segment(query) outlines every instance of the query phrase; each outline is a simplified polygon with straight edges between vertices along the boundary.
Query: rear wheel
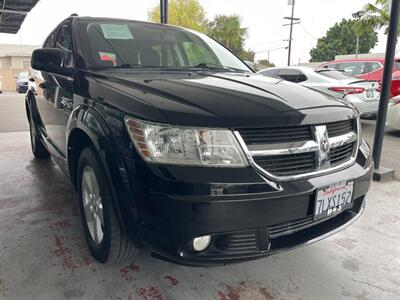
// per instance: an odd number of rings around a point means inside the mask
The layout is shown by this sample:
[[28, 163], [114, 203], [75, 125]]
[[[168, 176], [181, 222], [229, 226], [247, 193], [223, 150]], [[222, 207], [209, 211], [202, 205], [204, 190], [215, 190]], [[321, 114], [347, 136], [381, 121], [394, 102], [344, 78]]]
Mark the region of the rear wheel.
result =
[[31, 117], [29, 121], [30, 125], [30, 134], [31, 146], [32, 152], [35, 157], [39, 159], [46, 159], [50, 157], [48, 150], [47, 150], [38, 136], [36, 132], [34, 123]]
[[78, 168], [78, 185], [79, 191], [81, 216], [83, 228], [88, 246], [93, 256], [100, 262], [120, 263], [134, 256], [138, 251], [121, 226], [114, 205], [114, 201], [109, 183], [107, 179], [102, 165], [95, 151], [92, 147], [87, 147], [82, 152], [80, 156]]

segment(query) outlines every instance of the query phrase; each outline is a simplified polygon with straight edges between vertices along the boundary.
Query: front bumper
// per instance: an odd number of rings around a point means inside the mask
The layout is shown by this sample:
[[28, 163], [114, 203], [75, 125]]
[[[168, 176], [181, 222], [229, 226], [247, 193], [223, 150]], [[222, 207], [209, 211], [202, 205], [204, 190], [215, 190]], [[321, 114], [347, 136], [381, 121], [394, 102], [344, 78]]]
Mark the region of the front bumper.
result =
[[[125, 158], [131, 183], [135, 188], [136, 205], [135, 210], [137, 230], [141, 240], [154, 256], [187, 265], [207, 265], [228, 263], [252, 259], [312, 243], [338, 231], [352, 223], [362, 214], [365, 204], [365, 196], [369, 188], [373, 167], [369, 147], [363, 142], [359, 149], [356, 161], [352, 166], [336, 172], [315, 177], [286, 182], [273, 182], [263, 177], [252, 168], [231, 169], [215, 168], [194, 168], [143, 164], [135, 162], [129, 158]], [[316, 222], [313, 221], [314, 202], [316, 190], [337, 181], [354, 181], [353, 207], [333, 217]], [[212, 235], [211, 245], [204, 251], [199, 253], [192, 250], [190, 244], [193, 238], [205, 235]]]
[[28, 88], [28, 84], [24, 85], [17, 85], [17, 86], [16, 90], [21, 93], [23, 92], [27, 92]]

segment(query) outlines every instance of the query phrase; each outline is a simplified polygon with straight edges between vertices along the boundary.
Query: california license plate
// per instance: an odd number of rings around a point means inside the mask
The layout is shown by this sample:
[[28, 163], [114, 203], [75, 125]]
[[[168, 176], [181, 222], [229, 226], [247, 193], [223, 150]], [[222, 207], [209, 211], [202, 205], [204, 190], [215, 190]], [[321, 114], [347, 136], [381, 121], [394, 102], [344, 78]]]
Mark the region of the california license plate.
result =
[[328, 186], [317, 191], [314, 214], [314, 220], [318, 220], [327, 217], [337, 214], [347, 209], [352, 207], [353, 182], [339, 182]]

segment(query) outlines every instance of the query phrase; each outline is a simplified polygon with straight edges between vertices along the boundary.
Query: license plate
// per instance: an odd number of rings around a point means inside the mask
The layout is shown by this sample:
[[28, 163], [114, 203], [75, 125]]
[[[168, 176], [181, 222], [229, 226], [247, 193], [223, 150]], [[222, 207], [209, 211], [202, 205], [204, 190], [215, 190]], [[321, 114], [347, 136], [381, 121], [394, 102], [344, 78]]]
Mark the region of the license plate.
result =
[[353, 182], [340, 182], [328, 186], [317, 191], [314, 214], [314, 220], [317, 220], [334, 215], [352, 207]]
[[366, 97], [369, 98], [374, 98], [375, 94], [373, 89], [367, 89], [366, 92]]

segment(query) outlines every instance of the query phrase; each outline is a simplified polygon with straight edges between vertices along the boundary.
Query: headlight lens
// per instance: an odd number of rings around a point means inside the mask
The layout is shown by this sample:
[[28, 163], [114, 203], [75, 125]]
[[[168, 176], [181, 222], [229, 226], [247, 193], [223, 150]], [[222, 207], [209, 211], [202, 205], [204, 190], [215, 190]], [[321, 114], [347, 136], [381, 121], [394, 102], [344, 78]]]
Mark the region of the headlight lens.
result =
[[232, 132], [228, 130], [217, 130], [201, 128], [184, 128], [146, 122], [130, 118], [125, 118], [126, 126], [132, 141], [145, 161], [171, 164], [205, 166], [234, 167], [243, 167], [248, 165], [247, 161], [243, 152]]

